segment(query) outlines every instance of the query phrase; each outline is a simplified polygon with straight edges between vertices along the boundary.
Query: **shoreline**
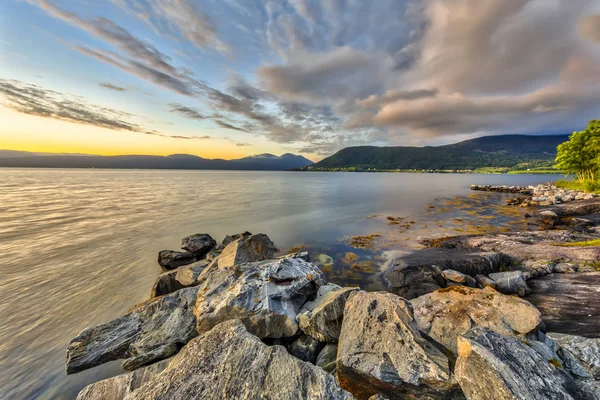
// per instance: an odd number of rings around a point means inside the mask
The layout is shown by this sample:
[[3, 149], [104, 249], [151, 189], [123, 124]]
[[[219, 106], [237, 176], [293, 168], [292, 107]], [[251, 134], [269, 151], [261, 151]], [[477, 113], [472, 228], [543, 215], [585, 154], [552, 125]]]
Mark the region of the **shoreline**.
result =
[[[600, 237], [600, 200], [595, 198], [543, 207], [529, 205], [531, 230], [458, 236], [434, 240], [428, 247], [397, 258], [381, 276], [389, 292], [368, 292], [327, 283], [320, 269], [311, 263], [308, 253], [302, 252], [275, 257], [275, 244], [265, 235], [246, 232], [226, 237], [219, 245], [209, 234], [195, 234], [182, 240], [182, 251], [160, 251], [159, 263], [165, 272], [156, 280], [150, 299], [117, 320], [84, 330], [67, 349], [67, 373], [74, 373], [114, 359], [124, 359], [123, 368], [132, 372], [92, 384], [81, 391], [78, 399], [115, 398], [177, 398], [183, 393], [195, 393], [196, 398], [212, 398], [225, 391], [231, 395], [251, 392], [256, 398], [270, 392], [285, 398], [293, 392], [299, 398], [393, 398], [400, 393], [411, 398], [443, 398], [478, 393], [471, 383], [475, 360], [460, 349], [481, 346], [485, 339], [537, 361], [542, 360], [553, 367], [542, 372], [519, 368], [498, 354], [476, 368], [493, 368], [497, 363], [528, 377], [539, 373], [554, 384], [554, 392], [591, 395], [600, 394], [600, 385], [588, 375], [583, 379], [577, 373], [593, 367], [571, 354], [575, 350], [547, 333], [538, 309], [526, 301], [531, 290], [527, 282], [572, 273], [600, 274], [600, 253], [597, 247], [585, 248], [576, 244]], [[267, 354], [294, 372], [295, 380], [278, 387], [242, 383], [246, 376], [277, 381], [283, 380], [282, 371], [271, 370], [257, 360]], [[369, 338], [400, 334], [410, 349], [393, 341], [373, 343], [374, 360], [350, 354], [363, 354]], [[453, 318], [462, 318], [476, 308], [486, 315], [486, 325], [470, 316], [468, 329], [447, 319], [449, 311]], [[491, 389], [516, 390], [488, 377], [485, 386]], [[419, 366], [436, 372], [434, 376], [405, 375]], [[380, 318], [399, 306], [404, 310], [394, 321]], [[524, 383], [516, 397], [534, 394], [538, 390]], [[390, 380], [388, 373], [372, 372], [384, 367], [401, 377]], [[190, 368], [200, 368], [206, 377], [189, 375]], [[405, 354], [401, 359], [386, 359], [384, 354]], [[227, 378], [213, 373], [214, 368], [227, 371]], [[229, 363], [244, 366], [239, 370], [228, 370]], [[521, 321], [511, 321], [516, 306]], [[444, 368], [436, 361], [445, 356], [448, 363]], [[452, 315], [453, 306], [465, 311]], [[295, 385], [311, 381], [310, 388]], [[575, 246], [560, 246], [556, 244], [574, 242]], [[548, 313], [555, 305], [540, 309]], [[527, 340], [527, 349], [518, 347]], [[248, 359], [243, 352], [256, 356]]]

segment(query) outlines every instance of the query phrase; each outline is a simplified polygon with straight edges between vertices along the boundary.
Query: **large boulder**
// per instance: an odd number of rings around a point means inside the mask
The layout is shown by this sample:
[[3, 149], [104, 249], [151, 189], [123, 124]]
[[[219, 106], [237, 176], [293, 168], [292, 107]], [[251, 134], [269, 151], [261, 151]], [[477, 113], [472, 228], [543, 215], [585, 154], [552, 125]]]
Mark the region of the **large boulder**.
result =
[[220, 324], [187, 344], [163, 372], [155, 376], [142, 386], [125, 396], [124, 400], [235, 399], [330, 400], [348, 400], [353, 399], [352, 395], [339, 387], [334, 377], [321, 369], [292, 356], [281, 346], [267, 346], [247, 331], [239, 321], [228, 321]]
[[487, 328], [504, 335], [522, 334], [526, 335], [536, 331], [542, 322], [540, 312], [528, 302], [516, 297], [504, 295], [489, 287], [478, 289], [463, 287], [450, 287], [410, 300], [414, 310], [415, 319], [420, 330], [455, 353], [457, 353], [457, 338], [465, 334], [471, 329], [478, 326]]
[[548, 333], [548, 336], [556, 342], [561, 348], [566, 350], [584, 364], [584, 365], [592, 374], [596, 379], [600, 379], [600, 338], [588, 338], [579, 336], [556, 333]]
[[563, 367], [561, 360], [547, 357], [554, 353], [540, 342], [535, 343], [509, 336], [503, 336], [488, 329], [478, 327], [458, 339], [458, 357], [455, 368], [456, 378], [468, 399], [482, 399], [507, 400], [522, 399], [535, 400], [558, 399], [594, 399], [592, 392], [593, 385], [587, 388], [577, 383]]
[[391, 398], [417, 398], [440, 399], [449, 398], [457, 389], [457, 384], [452, 380], [448, 357], [430, 341], [421, 335], [413, 317], [412, 307], [408, 301], [390, 293], [369, 293], [361, 291], [352, 296], [346, 303], [341, 334], [339, 339], [337, 359], [337, 372], [340, 385], [360, 398], [367, 398], [373, 394], [380, 393]]
[[217, 259], [217, 264], [220, 268], [233, 266], [239, 264], [266, 260], [274, 258], [275, 246], [266, 234], [256, 234], [254, 235], [243, 235], [238, 239], [231, 242], [225, 247]]
[[123, 374], [96, 382], [85, 387], [77, 396], [77, 400], [121, 400], [163, 371], [168, 365], [171, 360], [164, 360], [129, 373]]
[[510, 271], [508, 272], [491, 273], [489, 276], [496, 284], [495, 289], [504, 294], [516, 294], [520, 296], [526, 296], [530, 291], [527, 283], [525, 274], [521, 271]]
[[216, 244], [216, 242], [209, 234], [203, 233], [199, 234], [195, 234], [182, 239], [181, 248], [194, 255], [197, 257], [202, 257], [212, 249]]
[[176, 270], [175, 280], [183, 287], [191, 287], [199, 284], [199, 277], [202, 272], [205, 268], [209, 266], [210, 262], [207, 260], [201, 260], [195, 263], [182, 267], [181, 267]]
[[197, 331], [203, 333], [225, 320], [240, 319], [250, 332], [261, 338], [275, 338], [295, 336], [299, 330], [296, 316], [306, 301], [316, 296], [318, 290], [325, 282], [322, 274], [318, 267], [299, 258], [285, 258], [251, 263], [239, 264], [225, 267], [217, 266], [215, 262], [202, 273], [200, 278], [202, 282], [199, 287], [198, 296], [194, 312], [197, 318]]
[[192, 310], [197, 297], [198, 288], [186, 288], [139, 307], [127, 314], [110, 322], [83, 330], [78, 336], [71, 341], [67, 348], [66, 373], [71, 374], [111, 361], [121, 359], [129, 359], [126, 366], [138, 367], [171, 356], [182, 345], [186, 343], [197, 335], [196, 326], [196, 319]]
[[183, 252], [170, 250], [161, 250], [158, 255], [158, 262], [161, 267], [166, 270], [172, 270], [182, 266], [190, 264], [196, 262], [196, 256], [191, 253], [187, 252]]
[[395, 259], [390, 266], [383, 274], [382, 278], [388, 290], [407, 299], [411, 299], [434, 291], [440, 288], [446, 287], [446, 280], [443, 275], [443, 271], [450, 269], [472, 277], [481, 274], [487, 275], [500, 270], [509, 260], [503, 255], [495, 252], [486, 252], [468, 251], [460, 249], [436, 248], [426, 248]]
[[357, 292], [360, 288], [342, 288], [334, 284], [328, 284], [319, 288], [316, 300], [305, 303], [297, 317], [300, 328], [303, 332], [322, 342], [336, 343], [339, 337], [341, 329], [344, 310], [346, 301], [351, 294]]
[[230, 235], [226, 235], [221, 244], [221, 247], [225, 247], [234, 241], [244, 237], [247, 237], [252, 235], [252, 233], [251, 233], [247, 231], [241, 233]]

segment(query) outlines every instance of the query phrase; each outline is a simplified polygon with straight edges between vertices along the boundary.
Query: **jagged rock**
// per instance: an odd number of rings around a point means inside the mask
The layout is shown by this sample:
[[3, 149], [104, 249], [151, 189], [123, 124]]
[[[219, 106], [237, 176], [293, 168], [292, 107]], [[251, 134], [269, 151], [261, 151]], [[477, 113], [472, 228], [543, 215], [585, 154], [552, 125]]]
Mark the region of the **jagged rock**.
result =
[[361, 291], [351, 297], [346, 304], [341, 334], [339, 339], [337, 361], [337, 374], [341, 386], [359, 398], [367, 398], [372, 395], [378, 393], [395, 398], [411, 399], [415, 398], [444, 399], [457, 389], [456, 383], [452, 381], [448, 358], [431, 342], [422, 336], [414, 320], [411, 304], [406, 300], [390, 293], [369, 293]]
[[294, 400], [310, 399], [321, 400], [348, 400], [353, 399], [352, 395], [344, 391], [336, 382], [334, 377], [321, 369], [299, 360], [292, 356], [281, 346], [267, 346], [252, 334], [248, 333], [240, 322], [231, 320], [220, 324], [187, 344], [163, 372], [155, 376], [144, 385], [126, 396], [124, 400], [237, 399], [271, 399]]
[[159, 275], [152, 288], [150, 297], [153, 298], [161, 296], [167, 294], [172, 293], [184, 287], [176, 280], [177, 270], [173, 270]]
[[220, 268], [233, 266], [239, 264], [260, 261], [274, 258], [275, 247], [273, 243], [266, 234], [256, 234], [251, 236], [244, 235], [240, 238], [229, 243], [223, 250], [217, 259], [218, 267]]
[[292, 253], [277, 257], [278, 259], [281, 258], [299, 258], [304, 260], [305, 261], [309, 262], [311, 261], [309, 253], [306, 251], [301, 251], [303, 252]]
[[324, 346], [324, 343], [320, 342], [312, 337], [308, 335], [302, 335], [292, 343], [289, 349], [290, 354], [304, 361], [314, 364], [316, 363], [317, 357]]
[[328, 284], [319, 288], [316, 299], [305, 304], [298, 315], [297, 319], [301, 330], [319, 341], [334, 343], [338, 340], [341, 329], [344, 310], [347, 298], [353, 293], [357, 292], [359, 288], [342, 288], [334, 284]]
[[87, 386], [77, 395], [77, 400], [122, 400], [129, 394], [143, 385], [164, 370], [168, 365], [171, 360], [164, 360], [129, 373], [102, 380]]
[[230, 244], [230, 243], [243, 237], [251, 236], [252, 235], [250, 232], [246, 231], [245, 232], [232, 235], [226, 235], [221, 244], [223, 248]]
[[186, 287], [191, 287], [199, 284], [198, 277], [205, 267], [209, 265], [208, 260], [201, 260], [185, 266], [180, 267], [174, 270], [161, 274], [157, 279], [153, 286], [151, 293], [151, 299], [171, 293]]
[[214, 260], [219, 257], [222, 251], [223, 251], [223, 247], [219, 246], [211, 250], [206, 254], [205, 259], [205, 260], [209, 261], [209, 262]]
[[160, 266], [166, 270], [172, 270], [182, 266], [190, 264], [196, 261], [196, 257], [191, 253], [187, 252], [183, 252], [168, 250], [161, 250], [158, 255], [158, 262]]
[[216, 244], [216, 242], [209, 234], [204, 233], [200, 234], [195, 234], [182, 239], [181, 248], [198, 257], [202, 257], [212, 249]]
[[187, 266], [181, 267], [176, 270], [176, 274], [175, 278], [178, 283], [184, 287], [191, 287], [199, 284], [199, 276], [202, 272], [210, 263], [208, 260], [202, 260]]
[[316, 365], [320, 367], [326, 371], [331, 373], [335, 370], [336, 366], [336, 362], [338, 346], [337, 344], [326, 344], [319, 354], [316, 361]]
[[147, 352], [132, 357], [122, 362], [121, 366], [124, 370], [129, 371], [133, 371], [139, 368], [152, 363], [158, 360], [163, 360], [167, 359], [177, 353], [179, 349], [178, 345], [175, 343], [168, 343], [168, 344], [153, 348]]
[[494, 288], [496, 287], [496, 284], [494, 280], [484, 275], [476, 275], [475, 279], [478, 287], [481, 288], [489, 287]]
[[415, 320], [420, 330], [455, 353], [457, 352], [456, 339], [471, 329], [478, 326], [485, 327], [504, 335], [522, 334], [526, 335], [537, 330], [542, 322], [541, 315], [539, 311], [527, 301], [516, 297], [504, 295], [489, 287], [478, 289], [463, 287], [452, 287], [434, 292], [410, 301], [413, 307]]
[[[561, 360], [547, 358], [534, 349], [530, 342], [512, 337], [501, 335], [485, 328], [476, 328], [458, 339], [458, 357], [455, 368], [456, 378], [468, 399], [492, 399], [496, 400], [521, 399], [535, 400], [558, 399], [593, 399], [589, 393], [585, 393], [583, 388], [562, 368]], [[544, 346], [539, 342], [535, 347]]]
[[508, 272], [502, 272], [490, 274], [489, 277], [495, 281], [496, 285], [495, 289], [502, 293], [507, 294], [518, 294], [519, 296], [523, 296], [527, 295], [530, 291], [528, 286], [524, 275], [522, 271], [510, 271]]
[[186, 343], [197, 335], [195, 317], [192, 311], [197, 296], [198, 288], [186, 288], [139, 307], [127, 314], [110, 322], [83, 330], [77, 337], [72, 340], [67, 348], [66, 370], [68, 374], [76, 373], [109, 361], [120, 359], [133, 358], [133, 362], [138, 366], [143, 357], [145, 365], [165, 357], [165, 346], [174, 345], [182, 345]]
[[472, 276], [482, 274], [487, 275], [500, 270], [508, 261], [504, 255], [493, 252], [476, 252], [459, 249], [437, 248], [426, 248], [395, 259], [390, 266], [383, 274], [383, 280], [389, 291], [408, 299], [414, 298], [446, 286], [442, 271], [450, 269]]
[[475, 287], [477, 283], [476, 280], [472, 277], [451, 269], [447, 269], [442, 272], [442, 276], [449, 281], [459, 283], [471, 287]]
[[[261, 338], [274, 338], [295, 336], [299, 330], [296, 315], [307, 300], [315, 297], [319, 287], [325, 283], [322, 273], [315, 265], [298, 258], [284, 258], [253, 263], [239, 264], [229, 267], [217, 267], [215, 262], [201, 274], [202, 283], [199, 287], [198, 297], [194, 311], [197, 318], [197, 328], [200, 333], [206, 332], [219, 323], [231, 319], [240, 319], [250, 332]], [[228, 246], [237, 246], [233, 243]]]
[[561, 348], [565, 349], [569, 352], [585, 365], [596, 379], [600, 379], [600, 338], [588, 338], [579, 336], [556, 333], [548, 333], [547, 335], [557, 343]]

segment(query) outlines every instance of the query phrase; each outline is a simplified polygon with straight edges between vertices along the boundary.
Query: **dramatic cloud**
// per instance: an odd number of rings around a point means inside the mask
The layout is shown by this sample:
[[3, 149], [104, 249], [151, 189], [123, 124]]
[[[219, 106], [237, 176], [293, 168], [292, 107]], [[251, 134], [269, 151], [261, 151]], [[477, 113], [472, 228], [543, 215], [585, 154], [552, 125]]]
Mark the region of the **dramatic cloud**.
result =
[[102, 82], [98, 84], [98, 85], [105, 88], [119, 92], [123, 92], [128, 90], [129, 89], [125, 88], [118, 86], [114, 85], [110, 83], [104, 82]]

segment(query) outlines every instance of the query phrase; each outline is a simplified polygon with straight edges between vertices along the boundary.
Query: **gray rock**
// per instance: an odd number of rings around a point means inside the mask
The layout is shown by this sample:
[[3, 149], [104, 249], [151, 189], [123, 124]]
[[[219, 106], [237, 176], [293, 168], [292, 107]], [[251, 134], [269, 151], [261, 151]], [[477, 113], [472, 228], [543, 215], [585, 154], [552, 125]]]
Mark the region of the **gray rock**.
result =
[[308, 335], [302, 335], [292, 343], [289, 349], [289, 353], [294, 356], [302, 360], [310, 363], [315, 364], [317, 360], [317, 357], [325, 344], [319, 341]]
[[243, 237], [251, 236], [252, 235], [250, 232], [246, 231], [245, 232], [231, 235], [226, 235], [221, 244], [223, 248], [230, 244], [230, 243]]
[[159, 275], [152, 288], [150, 297], [153, 298], [165, 295], [176, 291], [184, 287], [176, 280], [177, 270], [173, 270]]
[[158, 255], [158, 262], [161, 267], [166, 270], [172, 270], [182, 266], [190, 264], [196, 261], [196, 257], [192, 254], [187, 252], [183, 252], [168, 250], [161, 250]]
[[195, 286], [199, 284], [199, 276], [202, 272], [210, 263], [208, 260], [202, 260], [186, 266], [177, 269], [175, 278], [178, 283], [183, 287], [190, 287]]
[[511, 271], [509, 272], [502, 272], [490, 274], [489, 277], [496, 282], [496, 287], [495, 289], [502, 293], [507, 294], [517, 294], [520, 296], [524, 296], [528, 294], [530, 290], [528, 286], [523, 271]]
[[299, 360], [292, 356], [281, 346], [266, 346], [258, 338], [247, 332], [239, 321], [228, 321], [221, 324], [187, 344], [163, 372], [153, 378], [144, 385], [126, 396], [124, 400], [237, 399], [271, 399], [294, 400], [310, 399], [319, 400], [353, 399], [352, 395], [341, 389], [332, 376], [321, 369]]
[[539, 213], [539, 215], [547, 217], [558, 218], [558, 215], [554, 212], [550, 210], [544, 210]]
[[477, 283], [473, 277], [451, 269], [447, 269], [442, 272], [442, 276], [449, 281], [459, 283], [471, 287], [475, 287]]
[[476, 275], [475, 279], [479, 288], [483, 288], [488, 287], [495, 288], [496, 284], [494, 280], [484, 275]]
[[336, 366], [336, 362], [338, 346], [337, 344], [326, 344], [319, 354], [316, 361], [316, 365], [320, 367], [326, 371], [331, 373], [335, 370]]
[[547, 335], [552, 339], [557, 342], [560, 347], [568, 351], [586, 366], [596, 379], [600, 379], [600, 338], [588, 338], [580, 336], [555, 333], [548, 333]]
[[120, 375], [97, 382], [87, 386], [77, 395], [77, 400], [121, 400], [127, 395], [131, 393], [153, 378], [165, 369], [171, 360], [164, 360], [129, 373]]
[[134, 356], [122, 362], [121, 366], [124, 370], [129, 371], [133, 371], [139, 368], [150, 364], [158, 360], [163, 360], [167, 359], [177, 353], [179, 349], [176, 343], [170, 343], [168, 344], [153, 348], [147, 352]]
[[463, 287], [445, 288], [410, 301], [414, 311], [415, 320], [420, 330], [449, 349], [455, 354], [457, 353], [457, 338], [465, 334], [471, 329], [478, 326], [485, 327], [503, 335], [528, 334], [536, 331], [542, 323], [541, 314], [535, 307], [525, 300], [515, 297], [502, 294], [490, 287], [483, 289], [478, 289]]
[[572, 264], [568, 263], [560, 263], [555, 265], [554, 264], [553, 271], [555, 273], [573, 273], [578, 271], [578, 267]]
[[297, 319], [301, 330], [319, 341], [333, 343], [337, 342], [341, 329], [344, 310], [346, 301], [351, 294], [357, 292], [359, 288], [342, 288], [334, 284], [328, 284], [319, 288], [316, 299], [305, 304], [298, 315]]
[[[222, 321], [233, 319], [240, 319], [249, 331], [260, 338], [274, 338], [295, 336], [300, 331], [296, 317], [302, 306], [308, 299], [316, 296], [319, 287], [325, 283], [322, 273], [315, 265], [298, 258], [285, 258], [252, 263], [241, 264], [225, 267], [217, 267], [215, 262], [200, 275], [202, 282], [199, 287], [198, 297], [194, 311], [197, 318], [197, 328], [200, 333], [206, 332]], [[237, 245], [235, 241], [227, 247]]]
[[216, 241], [208, 234], [204, 233], [199, 234], [195, 234], [182, 239], [181, 248], [188, 252], [193, 254], [198, 257], [202, 257], [212, 249], [216, 245]]
[[85, 329], [75, 338], [71, 341], [67, 348], [66, 372], [70, 375], [106, 362], [120, 359], [133, 358], [134, 365], [140, 365], [141, 357], [146, 355], [143, 363], [147, 364], [165, 357], [165, 347], [174, 344], [179, 346], [186, 343], [197, 335], [195, 317], [192, 311], [198, 292], [198, 288], [186, 288], [161, 298], [151, 303], [143, 305], [127, 314], [108, 323]]
[[274, 258], [275, 246], [266, 234], [255, 234], [257, 235], [244, 236], [228, 244], [223, 250], [217, 259], [218, 267], [220, 268], [233, 266], [239, 264], [266, 260]]
[[452, 381], [448, 358], [431, 342], [422, 336], [414, 320], [411, 304], [407, 300], [389, 293], [369, 293], [361, 291], [351, 297], [346, 304], [341, 334], [339, 339], [337, 361], [337, 374], [341, 386], [359, 398], [367, 398], [372, 395], [378, 393], [395, 398], [415, 398], [444, 399], [457, 389], [456, 383]]
[[476, 328], [458, 339], [458, 357], [455, 368], [455, 375], [463, 391], [468, 399], [493, 399], [497, 400], [520, 399], [536, 400], [557, 399], [589, 399], [594, 398], [584, 393], [571, 376], [563, 369], [560, 360], [547, 358], [535, 350], [528, 342], [512, 337], [500, 335], [486, 328]]
[[308, 252], [306, 251], [301, 251], [303, 252], [292, 253], [277, 257], [278, 258], [299, 258], [305, 260], [303, 261], [311, 262], [310, 256]]
[[446, 286], [445, 280], [441, 273], [445, 270], [450, 269], [472, 276], [479, 274], [487, 275], [500, 270], [509, 260], [503, 255], [493, 252], [476, 252], [452, 248], [426, 248], [395, 259], [387, 270], [383, 273], [382, 278], [388, 290], [405, 298], [411, 299]]

